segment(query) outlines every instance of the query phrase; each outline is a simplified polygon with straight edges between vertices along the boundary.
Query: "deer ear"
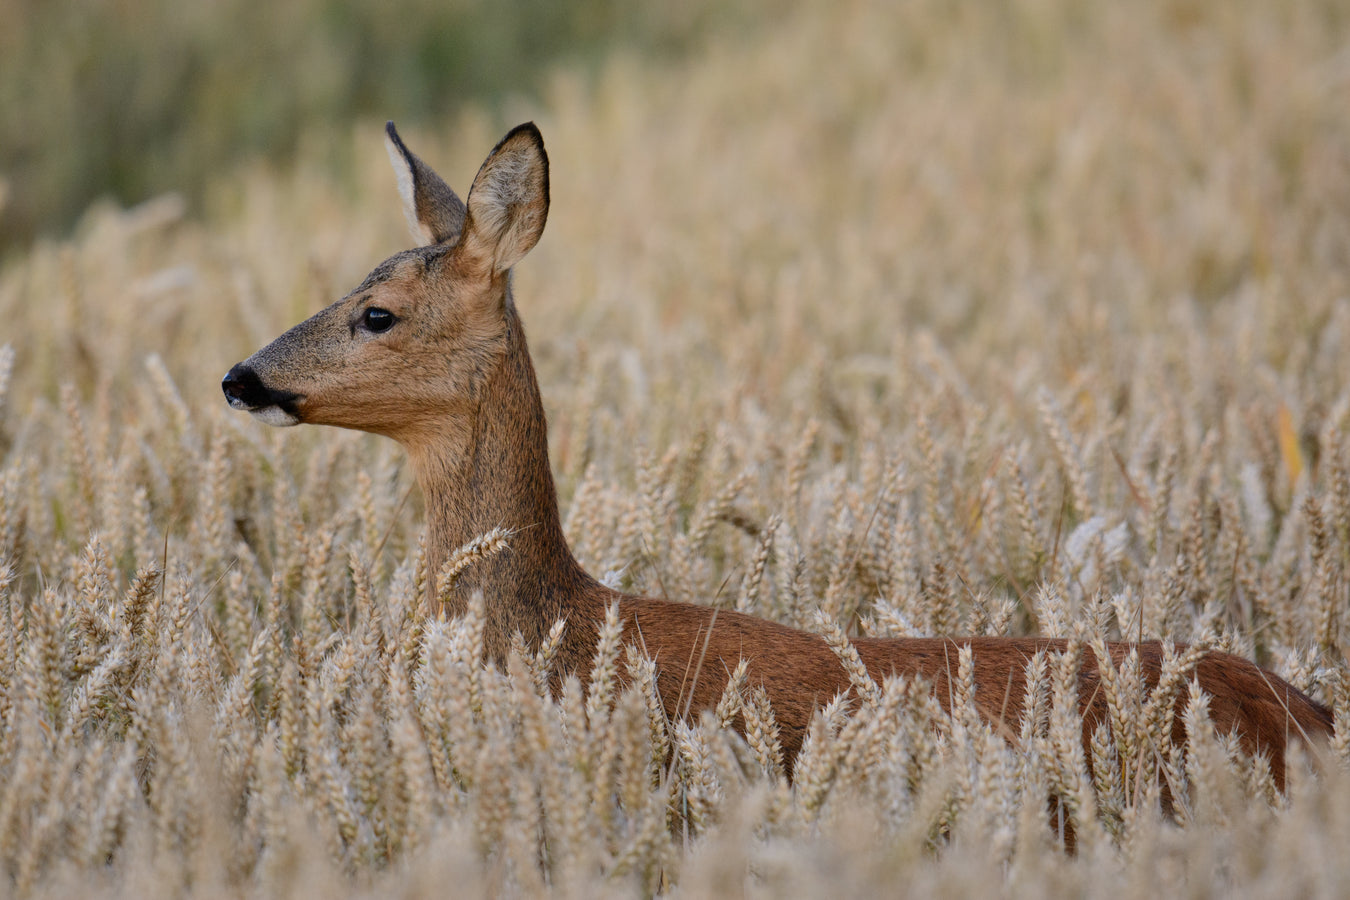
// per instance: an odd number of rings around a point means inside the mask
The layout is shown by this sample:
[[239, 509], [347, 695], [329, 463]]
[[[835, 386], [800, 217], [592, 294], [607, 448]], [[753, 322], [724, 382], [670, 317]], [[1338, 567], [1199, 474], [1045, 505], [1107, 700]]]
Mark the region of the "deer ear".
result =
[[525, 123], [510, 131], [487, 157], [474, 180], [468, 196], [468, 214], [460, 244], [460, 252], [490, 269], [495, 274], [511, 268], [536, 244], [545, 226], [549, 204], [548, 162], [540, 132], [533, 123]]
[[448, 185], [428, 166], [407, 149], [397, 132], [392, 121], [386, 124], [386, 148], [397, 177], [399, 190], [411, 233], [421, 246], [457, 241], [462, 231], [466, 213], [465, 205]]

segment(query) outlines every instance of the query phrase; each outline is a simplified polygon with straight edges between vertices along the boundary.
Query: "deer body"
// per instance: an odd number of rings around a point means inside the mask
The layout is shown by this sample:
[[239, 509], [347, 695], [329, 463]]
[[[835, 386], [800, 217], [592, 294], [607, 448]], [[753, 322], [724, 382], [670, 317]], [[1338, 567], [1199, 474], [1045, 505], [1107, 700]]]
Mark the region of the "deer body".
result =
[[[430, 571], [461, 545], [497, 526], [513, 529], [510, 549], [466, 568], [450, 593], [447, 612], [458, 615], [476, 590], [487, 598], [486, 651], [502, 662], [516, 631], [535, 649], [558, 619], [568, 621], [556, 667], [586, 676], [608, 605], [618, 602], [626, 641], [643, 649], [658, 663], [657, 687], [670, 720], [714, 706], [739, 660], [748, 660], [750, 686], [762, 685], [770, 698], [789, 768], [817, 708], [851, 687], [846, 671], [824, 640], [817, 635], [735, 612], [622, 594], [597, 583], [575, 560], [564, 538], [549, 461], [545, 417], [531, 357], [510, 290], [510, 268], [539, 239], [548, 208], [548, 173], [542, 140], [533, 125], [518, 126], [492, 151], [475, 179], [466, 204], [403, 145], [390, 123], [389, 145], [411, 227], [425, 246], [390, 257], [347, 297], [297, 326], [231, 370], [221, 385], [231, 405], [272, 424], [329, 424], [386, 434], [404, 445], [426, 500]], [[1063, 642], [1036, 638], [857, 639], [853, 644], [875, 680], [894, 674], [924, 677], [947, 708], [959, 647], [969, 645], [974, 659], [977, 709], [992, 723], [1017, 732], [1027, 662], [1037, 650], [1063, 648]], [[1195, 669], [1218, 730], [1236, 732], [1245, 751], [1267, 754], [1277, 784], [1283, 787], [1285, 750], [1290, 738], [1323, 739], [1333, 730], [1330, 712], [1275, 675], [1231, 654], [1212, 652]], [[1106, 712], [1093, 653], [1086, 652], [1078, 679], [1085, 740]], [[1108, 645], [1116, 664], [1136, 646], [1147, 682], [1157, 684], [1164, 650], [1158, 642]], [[1179, 716], [1173, 738], [1182, 738]]]

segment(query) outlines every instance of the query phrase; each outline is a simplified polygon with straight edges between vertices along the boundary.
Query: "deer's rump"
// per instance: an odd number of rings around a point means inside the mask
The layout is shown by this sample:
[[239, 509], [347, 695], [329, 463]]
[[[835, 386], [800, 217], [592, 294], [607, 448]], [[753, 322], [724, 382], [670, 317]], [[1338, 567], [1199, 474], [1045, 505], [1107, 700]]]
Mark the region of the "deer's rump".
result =
[[[1181, 713], [1187, 698], [1186, 685], [1194, 678], [1210, 697], [1210, 717], [1219, 734], [1235, 733], [1245, 754], [1267, 756], [1278, 788], [1284, 789], [1285, 751], [1290, 740], [1317, 741], [1328, 738], [1334, 729], [1332, 712], [1283, 679], [1241, 657], [1219, 651], [1206, 652], [1176, 690], [1171, 739], [1177, 743], [1186, 740]], [[922, 676], [932, 683], [937, 700], [948, 709], [960, 646], [970, 646], [974, 663], [977, 706], [984, 718], [1009, 735], [1018, 732], [1026, 686], [1026, 666], [1037, 651], [1063, 652], [1067, 641], [1038, 638], [923, 638], [862, 640], [855, 642], [874, 679], [890, 672]], [[1097, 726], [1107, 718], [1108, 706], [1097, 657], [1090, 646], [1084, 646], [1078, 676], [1079, 709], [1083, 719], [1083, 737], [1085, 748]], [[1136, 643], [1114, 642], [1106, 644], [1112, 666], [1118, 668], [1133, 649], [1137, 650], [1141, 677], [1150, 691], [1157, 686], [1162, 671], [1164, 648], [1160, 641]], [[1181, 654], [1186, 646], [1177, 644], [1174, 651]]]

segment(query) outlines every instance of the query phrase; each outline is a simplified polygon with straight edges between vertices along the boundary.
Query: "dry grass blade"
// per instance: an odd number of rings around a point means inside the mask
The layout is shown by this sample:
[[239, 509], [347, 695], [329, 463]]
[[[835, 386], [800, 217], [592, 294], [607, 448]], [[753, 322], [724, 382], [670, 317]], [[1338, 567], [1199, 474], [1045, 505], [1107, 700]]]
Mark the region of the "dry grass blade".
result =
[[7, 344], [0, 347], [0, 412], [3, 412], [8, 391], [15, 357], [15, 351], [11, 345]]
[[455, 551], [442, 565], [437, 575], [437, 598], [444, 607], [462, 572], [472, 565], [492, 557], [508, 547], [512, 532], [502, 528], [494, 528], [468, 542]]

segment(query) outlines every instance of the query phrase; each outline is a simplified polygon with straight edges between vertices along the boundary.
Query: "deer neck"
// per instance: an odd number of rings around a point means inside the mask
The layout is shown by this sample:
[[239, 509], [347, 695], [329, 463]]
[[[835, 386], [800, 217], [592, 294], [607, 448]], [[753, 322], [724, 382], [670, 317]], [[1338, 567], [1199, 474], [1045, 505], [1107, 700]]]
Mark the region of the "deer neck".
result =
[[519, 317], [508, 299], [505, 352], [487, 368], [473, 403], [454, 414], [437, 439], [409, 447], [410, 459], [424, 495], [428, 521], [428, 607], [435, 609], [435, 575], [457, 549], [497, 527], [511, 532], [506, 549], [463, 568], [446, 598], [445, 611], [450, 616], [462, 614], [475, 591], [483, 591], [487, 610], [486, 649], [493, 658], [504, 660], [513, 634], [519, 630], [529, 647], [536, 648], [556, 620], [576, 614], [575, 608], [591, 582], [570, 552], [562, 528], [548, 454], [547, 429], [539, 388]]

